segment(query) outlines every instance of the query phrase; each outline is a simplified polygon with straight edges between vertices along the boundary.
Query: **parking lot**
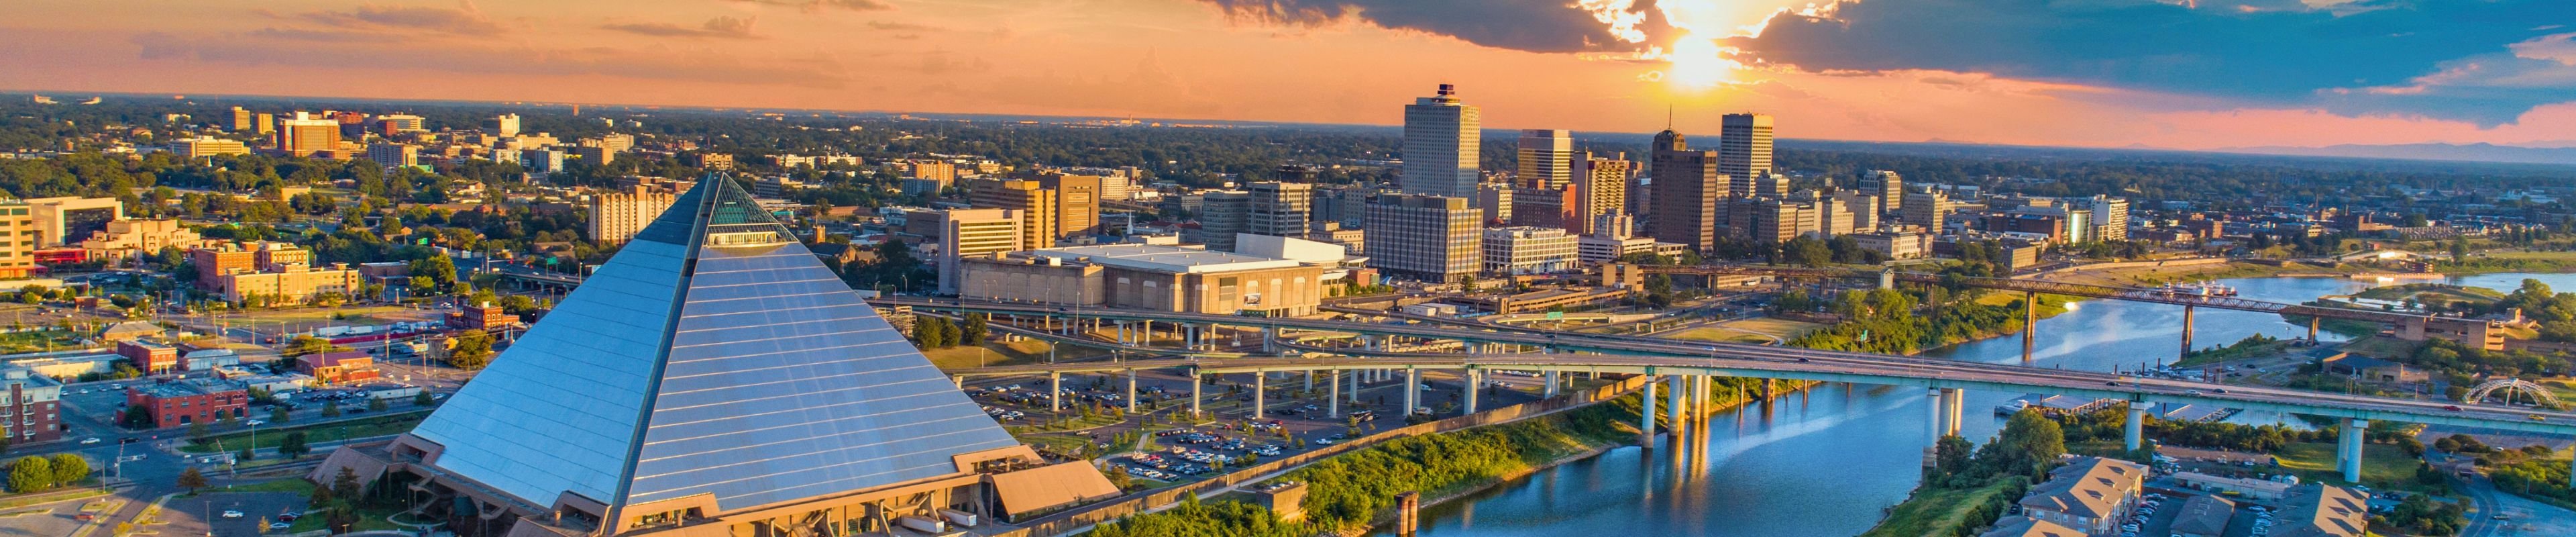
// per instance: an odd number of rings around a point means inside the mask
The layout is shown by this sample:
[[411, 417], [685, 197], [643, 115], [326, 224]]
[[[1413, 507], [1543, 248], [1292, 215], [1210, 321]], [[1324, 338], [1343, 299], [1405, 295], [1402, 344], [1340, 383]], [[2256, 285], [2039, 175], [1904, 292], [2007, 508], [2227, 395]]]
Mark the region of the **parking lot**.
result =
[[210, 530], [215, 537], [252, 537], [263, 534], [262, 519], [271, 524], [285, 522], [303, 513], [308, 499], [302, 494], [279, 492], [215, 492], [209, 491], [194, 498], [174, 497], [164, 504], [159, 519], [165, 524], [158, 533], [165, 535], [203, 535]]

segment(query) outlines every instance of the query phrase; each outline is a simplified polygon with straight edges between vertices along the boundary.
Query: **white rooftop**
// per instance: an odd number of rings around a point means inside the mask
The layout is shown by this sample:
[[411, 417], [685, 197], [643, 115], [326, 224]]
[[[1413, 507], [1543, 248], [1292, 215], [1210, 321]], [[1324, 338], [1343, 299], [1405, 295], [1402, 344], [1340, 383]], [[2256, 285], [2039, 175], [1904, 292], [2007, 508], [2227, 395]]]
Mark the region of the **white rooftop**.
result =
[[1143, 244], [1106, 244], [1101, 245], [1054, 248], [1026, 251], [1024, 255], [1132, 269], [1176, 273], [1208, 273], [1298, 267], [1297, 261], [1167, 245]]

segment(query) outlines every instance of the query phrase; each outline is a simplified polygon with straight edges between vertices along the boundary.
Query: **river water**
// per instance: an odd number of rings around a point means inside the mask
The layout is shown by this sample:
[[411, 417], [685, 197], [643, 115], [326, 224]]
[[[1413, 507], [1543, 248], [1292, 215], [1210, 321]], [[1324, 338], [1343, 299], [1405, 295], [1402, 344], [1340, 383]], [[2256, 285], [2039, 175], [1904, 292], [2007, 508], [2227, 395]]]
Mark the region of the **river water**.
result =
[[[1866, 530], [1917, 486], [1928, 410], [1923, 389], [1868, 385], [1824, 385], [1803, 393], [1716, 416], [1705, 440], [1679, 449], [1625, 447], [1539, 472], [1463, 499], [1424, 509], [1422, 532], [1428, 536], [1580, 537], [1679, 535], [1790, 537], [1853, 535]], [[2172, 361], [2180, 352], [2181, 307], [2096, 299], [2075, 303], [2067, 313], [2038, 321], [2034, 366], [2099, 371]], [[2305, 328], [2270, 314], [2207, 310], [2195, 312], [2195, 346], [2227, 344], [2257, 333], [2284, 338], [2305, 337]], [[2246, 298], [2295, 303], [2325, 295], [2350, 293], [2382, 283], [2334, 278], [2257, 278], [2224, 281]], [[1968, 392], [1962, 436], [1979, 441], [1994, 436], [2002, 423], [1991, 409], [2023, 393]], [[1927, 356], [1995, 363], [2020, 363], [2020, 337], [2000, 337], [1928, 352]], [[2451, 279], [2452, 283], [2511, 291], [2525, 278], [2539, 279], [2560, 290], [2576, 290], [2576, 274], [2494, 274]]]

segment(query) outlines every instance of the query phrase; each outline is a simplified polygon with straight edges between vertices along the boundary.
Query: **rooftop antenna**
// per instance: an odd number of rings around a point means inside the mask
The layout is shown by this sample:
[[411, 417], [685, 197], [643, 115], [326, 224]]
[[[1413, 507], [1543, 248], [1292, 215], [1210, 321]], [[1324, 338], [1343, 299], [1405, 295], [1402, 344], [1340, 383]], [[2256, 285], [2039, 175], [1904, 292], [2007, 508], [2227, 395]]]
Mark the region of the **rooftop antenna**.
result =
[[1674, 119], [1674, 105], [1668, 102], [1667, 109], [1667, 130], [1669, 131], [1673, 129]]

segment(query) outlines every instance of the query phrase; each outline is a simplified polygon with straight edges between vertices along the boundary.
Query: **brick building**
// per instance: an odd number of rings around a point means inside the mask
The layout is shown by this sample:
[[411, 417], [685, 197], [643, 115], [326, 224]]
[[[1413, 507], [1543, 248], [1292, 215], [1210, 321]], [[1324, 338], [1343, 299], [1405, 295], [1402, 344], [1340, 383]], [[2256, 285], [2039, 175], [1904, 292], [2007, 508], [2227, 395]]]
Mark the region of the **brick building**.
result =
[[168, 345], [147, 341], [136, 340], [117, 342], [116, 354], [126, 358], [135, 368], [150, 374], [162, 374], [174, 370], [178, 364], [179, 352], [177, 348]]
[[342, 351], [307, 355], [298, 360], [298, 370], [314, 379], [314, 383], [322, 385], [353, 383], [380, 378], [382, 373], [374, 367], [372, 354], [361, 351]]
[[63, 432], [59, 415], [61, 385], [53, 379], [24, 367], [0, 368], [0, 401], [0, 437], [12, 443], [42, 442], [61, 439]]
[[179, 380], [165, 383], [136, 385], [128, 388], [128, 412], [139, 408], [148, 412], [156, 428], [180, 427], [196, 423], [211, 423], [228, 416], [238, 419], [246, 415], [248, 400], [247, 390], [242, 383], [218, 379], [203, 378]]

